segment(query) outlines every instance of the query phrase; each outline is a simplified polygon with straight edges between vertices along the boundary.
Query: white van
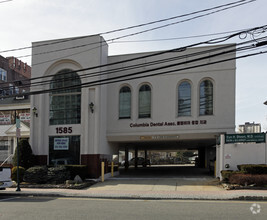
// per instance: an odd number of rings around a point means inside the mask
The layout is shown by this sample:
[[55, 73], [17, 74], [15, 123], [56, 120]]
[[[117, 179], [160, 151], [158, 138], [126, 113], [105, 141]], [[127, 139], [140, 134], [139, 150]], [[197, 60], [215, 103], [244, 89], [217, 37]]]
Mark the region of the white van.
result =
[[0, 167], [0, 189], [4, 189], [8, 187], [10, 187], [14, 184], [13, 183], [11, 179], [11, 168], [4, 167]]

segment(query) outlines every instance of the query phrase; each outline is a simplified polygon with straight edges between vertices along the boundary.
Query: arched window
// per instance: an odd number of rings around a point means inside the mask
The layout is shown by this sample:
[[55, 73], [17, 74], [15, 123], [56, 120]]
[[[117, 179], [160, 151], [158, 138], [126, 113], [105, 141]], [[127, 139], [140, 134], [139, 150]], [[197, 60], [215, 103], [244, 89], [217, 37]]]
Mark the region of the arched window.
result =
[[178, 116], [190, 116], [191, 114], [191, 86], [189, 82], [183, 81], [185, 82], [180, 83], [179, 87], [178, 88]]
[[65, 69], [58, 72], [53, 78], [50, 84], [50, 89], [52, 89], [50, 96], [50, 125], [69, 124], [79, 124], [81, 121], [81, 81], [79, 75], [75, 72], [69, 69]]
[[131, 89], [127, 86], [125, 86], [121, 88], [119, 92], [119, 119], [122, 119], [131, 118]]
[[203, 80], [205, 81], [201, 82], [200, 87], [199, 106], [199, 114], [202, 115], [212, 115], [213, 113], [213, 83], [209, 80]]
[[149, 85], [142, 85], [139, 90], [139, 118], [150, 118], [151, 116], [151, 89]]

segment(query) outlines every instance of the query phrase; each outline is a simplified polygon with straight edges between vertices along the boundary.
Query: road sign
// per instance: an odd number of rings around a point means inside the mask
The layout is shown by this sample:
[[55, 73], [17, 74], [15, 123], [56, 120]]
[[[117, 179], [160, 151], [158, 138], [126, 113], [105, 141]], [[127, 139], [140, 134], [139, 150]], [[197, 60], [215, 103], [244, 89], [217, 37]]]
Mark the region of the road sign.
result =
[[16, 131], [16, 137], [18, 138], [22, 137], [21, 136], [20, 128], [17, 128]]
[[20, 128], [20, 119], [18, 118], [16, 118], [16, 128]]
[[251, 142], [262, 143], [266, 141], [266, 134], [264, 133], [247, 133], [243, 134], [226, 134], [225, 137], [225, 143], [246, 143]]

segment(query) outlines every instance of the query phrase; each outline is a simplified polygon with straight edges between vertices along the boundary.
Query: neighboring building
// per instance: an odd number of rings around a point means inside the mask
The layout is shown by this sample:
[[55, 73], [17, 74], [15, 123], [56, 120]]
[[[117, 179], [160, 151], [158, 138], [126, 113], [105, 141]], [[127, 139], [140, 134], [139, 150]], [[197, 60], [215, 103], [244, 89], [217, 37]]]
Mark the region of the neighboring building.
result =
[[14, 98], [10, 98], [0, 99], [0, 164], [8, 158], [6, 162], [10, 163], [15, 149], [17, 145], [16, 130], [16, 118], [19, 117], [21, 124], [21, 137], [24, 138], [29, 139], [30, 135], [30, 100], [27, 96], [23, 97], [25, 98], [19, 97], [19, 99]]
[[31, 77], [31, 67], [16, 58], [12, 57], [5, 58], [0, 55], [0, 164], [8, 158], [9, 158], [7, 162], [10, 162], [12, 158], [10, 157], [14, 152], [15, 147], [17, 142], [16, 135], [16, 130], [14, 126], [17, 116], [22, 120], [21, 134], [23, 138], [29, 138], [30, 127], [30, 100], [27, 96], [21, 95], [13, 97], [7, 98], [1, 98], [1, 96], [6, 96], [11, 95], [22, 94], [30, 90], [30, 82], [29, 78]]
[[16, 58], [12, 57], [5, 58], [1, 56], [0, 57], [0, 98], [2, 97], [1, 96], [17, 94], [29, 91], [30, 89], [30, 85], [31, 71], [31, 67]]
[[[91, 177], [100, 177], [100, 161], [111, 161], [114, 155], [119, 155], [119, 150], [124, 150], [128, 156], [128, 151], [137, 150], [146, 152], [152, 150], [162, 151], [166, 150], [173, 151], [181, 149], [190, 149], [197, 150], [200, 163], [204, 167], [215, 153], [216, 138], [222, 133], [234, 133], [235, 125], [235, 52], [217, 57], [211, 57], [215, 53], [234, 49], [236, 45], [226, 45], [191, 48], [169, 52], [163, 52], [153, 57], [154, 52], [108, 56], [108, 46], [100, 35], [84, 37], [33, 43], [32, 77], [46, 77], [41, 80], [42, 84], [32, 88], [32, 92], [53, 89], [48, 93], [31, 96], [31, 109], [36, 110], [32, 113], [30, 142], [34, 153], [39, 159], [39, 164], [52, 164], [52, 160], [67, 158], [72, 160], [76, 164], [83, 164], [88, 165], [88, 172]], [[221, 59], [229, 59], [229, 61], [210, 64]], [[63, 90], [54, 90], [65, 86], [74, 86]], [[37, 46], [46, 43], [46, 48]], [[150, 74], [158, 74], [160, 75], [145, 77]], [[114, 82], [110, 84], [104, 84], [109, 80]], [[91, 67], [99, 67], [95, 69], [84, 69]], [[197, 64], [198, 68], [189, 68]], [[45, 83], [48, 79], [51, 83]], [[199, 59], [192, 63], [195, 58]], [[97, 74], [100, 70], [102, 74]]]
[[235, 171], [239, 170], [237, 165], [248, 164], [267, 164], [267, 133], [239, 133], [235, 134], [223, 134], [219, 137], [221, 143], [216, 146], [216, 169], [214, 174], [222, 180], [221, 170], [230, 170]]
[[246, 122], [244, 125], [239, 125], [238, 129], [238, 133], [261, 133], [261, 125], [262, 124], [258, 123], [257, 124], [253, 122], [253, 123]]
[[17, 73], [25, 77], [26, 78], [31, 78], [31, 67], [26, 63], [25, 63], [18, 59], [14, 57], [7, 57], [6, 59], [8, 60], [9, 66], [9, 67]]

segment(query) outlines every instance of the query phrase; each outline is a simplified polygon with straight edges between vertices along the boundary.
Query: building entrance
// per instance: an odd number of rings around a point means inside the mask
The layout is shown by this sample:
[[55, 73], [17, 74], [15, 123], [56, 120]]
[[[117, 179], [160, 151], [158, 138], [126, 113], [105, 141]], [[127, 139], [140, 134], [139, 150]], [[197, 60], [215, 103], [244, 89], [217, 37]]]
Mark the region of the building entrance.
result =
[[128, 144], [120, 148], [119, 154], [120, 174], [128, 176], [142, 176], [153, 177], [167, 176], [171, 177], [188, 176], [192, 177], [194, 176], [213, 175], [213, 167], [211, 167], [212, 162], [216, 159], [216, 152], [215, 141], [210, 140], [205, 142], [203, 141], [195, 142], [195, 144], [189, 142], [181, 144], [177, 142], [175, 143], [170, 142], [152, 143], [141, 144], [139, 143]]

